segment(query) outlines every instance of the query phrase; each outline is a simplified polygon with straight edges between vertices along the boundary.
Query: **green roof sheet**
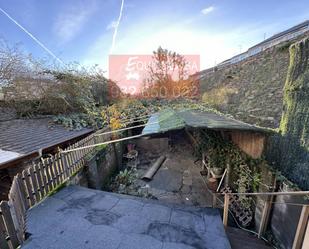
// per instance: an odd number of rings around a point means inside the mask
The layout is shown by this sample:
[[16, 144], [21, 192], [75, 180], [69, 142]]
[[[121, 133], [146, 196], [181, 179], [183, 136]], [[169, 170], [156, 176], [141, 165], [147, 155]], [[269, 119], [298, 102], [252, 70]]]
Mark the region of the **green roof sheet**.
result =
[[182, 129], [186, 127], [191, 128], [223, 129], [226, 130], [239, 130], [261, 132], [265, 133], [269, 130], [262, 128], [258, 127], [218, 114], [209, 112], [205, 112], [197, 110], [187, 110], [177, 111], [170, 109], [166, 109], [152, 115], [148, 122], [143, 130], [142, 134], [149, 134], [162, 133], [167, 131], [172, 130]]
[[177, 115], [177, 114], [174, 110], [170, 109], [166, 109], [152, 115], [148, 121], [148, 122], [143, 130], [142, 134], [147, 134], [160, 133], [165, 132], [171, 130], [183, 129], [186, 125], [183, 119]]

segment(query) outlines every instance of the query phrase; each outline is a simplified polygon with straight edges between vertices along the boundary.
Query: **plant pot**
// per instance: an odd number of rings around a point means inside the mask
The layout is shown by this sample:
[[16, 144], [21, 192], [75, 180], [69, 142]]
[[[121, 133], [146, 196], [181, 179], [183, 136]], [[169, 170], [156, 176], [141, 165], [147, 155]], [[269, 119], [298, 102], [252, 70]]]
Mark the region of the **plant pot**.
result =
[[216, 178], [209, 178], [208, 180], [208, 184], [207, 184], [209, 189], [214, 192], [216, 192], [217, 186], [218, 188], [218, 182]]
[[219, 176], [223, 174], [224, 168], [214, 167], [212, 168], [211, 169], [212, 173], [217, 176]]

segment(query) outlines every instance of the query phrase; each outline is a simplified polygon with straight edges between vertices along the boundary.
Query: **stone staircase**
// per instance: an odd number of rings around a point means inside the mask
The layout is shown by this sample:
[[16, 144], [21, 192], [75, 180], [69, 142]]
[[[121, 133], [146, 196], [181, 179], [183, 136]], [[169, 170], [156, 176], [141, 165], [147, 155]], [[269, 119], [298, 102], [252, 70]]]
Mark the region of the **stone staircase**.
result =
[[226, 234], [230, 242], [232, 249], [271, 249], [272, 247], [262, 240], [257, 238], [256, 236], [250, 233], [240, 229], [232, 227], [227, 227], [226, 232]]

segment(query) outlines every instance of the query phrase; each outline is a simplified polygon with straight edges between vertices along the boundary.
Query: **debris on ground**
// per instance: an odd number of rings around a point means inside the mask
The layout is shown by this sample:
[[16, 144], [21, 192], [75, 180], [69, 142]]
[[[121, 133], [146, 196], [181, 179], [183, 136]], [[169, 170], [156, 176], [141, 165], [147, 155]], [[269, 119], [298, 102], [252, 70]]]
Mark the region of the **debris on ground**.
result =
[[[155, 199], [177, 204], [185, 204], [195, 206], [212, 206], [212, 197], [206, 188], [204, 181], [200, 175], [201, 167], [200, 163], [194, 155], [191, 145], [181, 135], [178, 139], [173, 139], [169, 149], [165, 149], [160, 151], [154, 149], [149, 146], [136, 148], [139, 152], [136, 161], [136, 168], [132, 168], [119, 173], [113, 180], [109, 190], [114, 192]], [[162, 154], [166, 155], [166, 159], [153, 177], [152, 181], [145, 181], [141, 179]]]

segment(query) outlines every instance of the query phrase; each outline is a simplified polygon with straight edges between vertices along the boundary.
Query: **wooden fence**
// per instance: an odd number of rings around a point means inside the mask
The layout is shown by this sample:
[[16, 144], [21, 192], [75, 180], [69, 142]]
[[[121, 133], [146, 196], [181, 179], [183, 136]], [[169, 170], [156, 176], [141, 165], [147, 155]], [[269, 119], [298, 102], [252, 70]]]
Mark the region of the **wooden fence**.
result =
[[[0, 249], [13, 249], [18, 247], [25, 240], [26, 224], [26, 211], [39, 202], [62, 184], [64, 183], [77, 173], [85, 164], [86, 159], [88, 155], [94, 152], [96, 148], [92, 147], [66, 153], [60, 152], [49, 158], [43, 159], [39, 162], [34, 164], [16, 175], [13, 180], [11, 188], [8, 197], [8, 201], [1, 201], [0, 206]], [[98, 136], [94, 133], [65, 149], [64, 151], [71, 150], [80, 147], [92, 145], [102, 142], [107, 138], [103, 136]]]
[[[232, 197], [239, 196], [263, 196], [267, 197], [264, 204], [264, 208], [262, 213], [262, 217], [258, 234], [259, 239], [266, 231], [267, 226], [270, 216], [270, 210], [271, 204], [277, 202], [273, 202], [273, 197], [282, 195], [297, 196], [309, 196], [309, 191], [296, 191], [294, 192], [273, 192], [251, 193], [227, 193], [229, 192], [222, 193], [224, 197], [223, 223], [226, 228], [228, 224], [228, 215], [230, 211], [231, 213], [230, 207], [235, 199]], [[294, 238], [292, 249], [305, 249], [309, 248], [309, 204], [300, 204], [302, 207], [302, 211], [298, 223], [297, 229]], [[293, 203], [286, 203], [288, 204], [293, 205]]]

